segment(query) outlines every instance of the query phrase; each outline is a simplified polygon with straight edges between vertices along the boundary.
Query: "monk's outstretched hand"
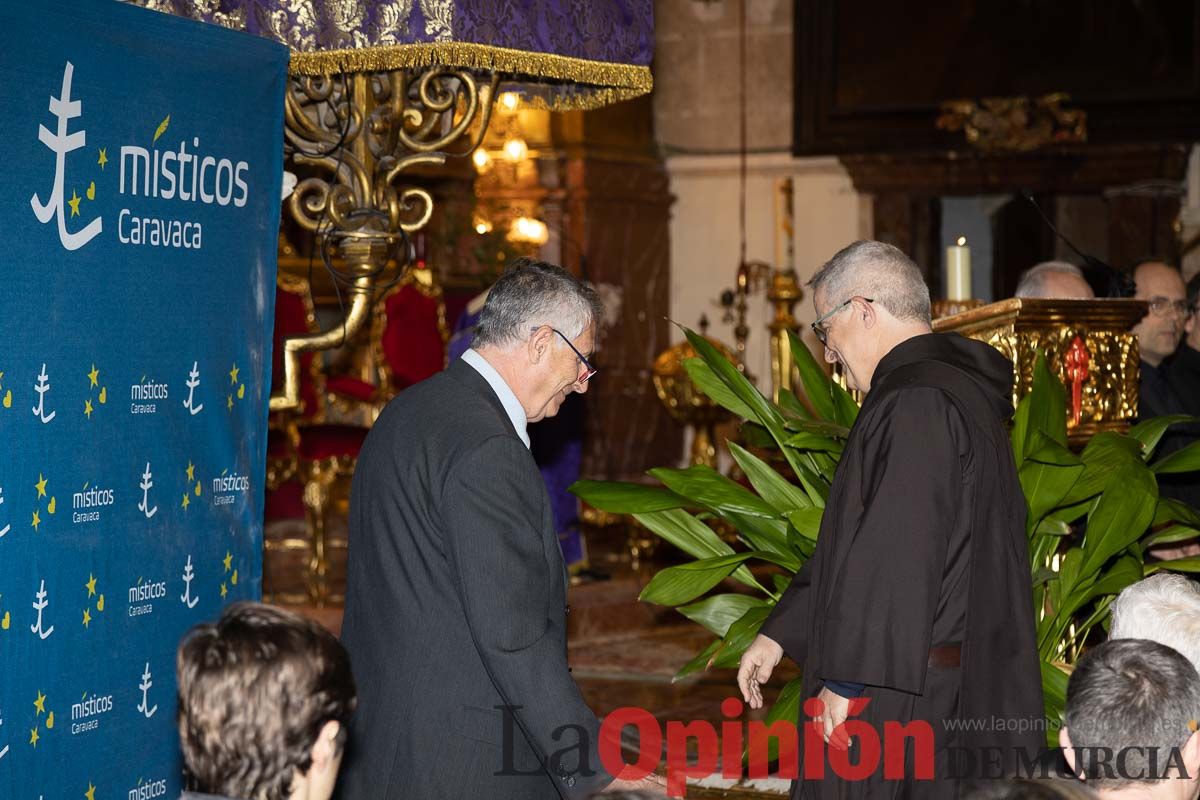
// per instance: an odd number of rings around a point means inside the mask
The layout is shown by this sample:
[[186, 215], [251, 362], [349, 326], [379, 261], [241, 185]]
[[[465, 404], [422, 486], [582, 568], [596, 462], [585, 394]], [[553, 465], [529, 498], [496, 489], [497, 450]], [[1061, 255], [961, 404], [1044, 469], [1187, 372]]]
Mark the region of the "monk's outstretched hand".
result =
[[783, 649], [778, 643], [763, 634], [759, 634], [745, 651], [740, 659], [737, 680], [744, 701], [753, 709], [763, 708], [761, 686], [768, 681], [775, 667], [780, 661], [783, 655]]

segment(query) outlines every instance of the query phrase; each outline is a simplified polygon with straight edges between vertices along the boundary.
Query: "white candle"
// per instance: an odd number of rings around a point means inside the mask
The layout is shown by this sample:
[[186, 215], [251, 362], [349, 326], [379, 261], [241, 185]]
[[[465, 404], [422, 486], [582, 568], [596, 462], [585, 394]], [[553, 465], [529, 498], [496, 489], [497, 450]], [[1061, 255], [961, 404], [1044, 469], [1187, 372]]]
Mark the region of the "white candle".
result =
[[959, 237], [956, 244], [948, 247], [946, 253], [946, 299], [953, 301], [960, 301], [972, 299], [970, 250], [966, 245], [966, 237]]

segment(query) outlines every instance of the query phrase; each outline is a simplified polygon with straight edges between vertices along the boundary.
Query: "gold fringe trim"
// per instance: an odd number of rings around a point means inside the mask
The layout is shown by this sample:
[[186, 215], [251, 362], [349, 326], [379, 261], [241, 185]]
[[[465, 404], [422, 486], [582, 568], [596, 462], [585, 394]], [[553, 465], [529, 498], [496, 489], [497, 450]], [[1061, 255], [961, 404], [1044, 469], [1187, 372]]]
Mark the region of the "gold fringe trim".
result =
[[528, 100], [530, 105], [557, 111], [590, 109], [646, 94], [654, 88], [650, 67], [599, 61], [471, 43], [433, 42], [309, 52], [292, 51], [288, 70], [292, 76], [310, 76], [384, 71], [438, 65], [506, 73], [519, 82], [521, 76], [563, 82], [567, 85], [538, 87], [551, 92], [553, 96], [549, 100], [536, 90]]

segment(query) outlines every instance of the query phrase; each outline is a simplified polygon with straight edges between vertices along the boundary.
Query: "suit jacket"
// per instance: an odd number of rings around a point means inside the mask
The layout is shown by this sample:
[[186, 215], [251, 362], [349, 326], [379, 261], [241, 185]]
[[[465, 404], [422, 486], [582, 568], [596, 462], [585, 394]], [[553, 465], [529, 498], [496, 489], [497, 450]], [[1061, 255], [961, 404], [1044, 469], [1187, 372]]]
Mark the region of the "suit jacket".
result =
[[467, 363], [456, 359], [445, 371], [400, 393], [382, 412], [362, 447], [352, 484], [347, 595], [342, 639], [350, 654], [360, 696], [340, 788], [345, 800], [529, 799], [585, 796], [612, 781], [597, 760], [598, 723], [568, 672], [566, 644], [566, 576], [544, 484], [533, 459], [488, 383]]

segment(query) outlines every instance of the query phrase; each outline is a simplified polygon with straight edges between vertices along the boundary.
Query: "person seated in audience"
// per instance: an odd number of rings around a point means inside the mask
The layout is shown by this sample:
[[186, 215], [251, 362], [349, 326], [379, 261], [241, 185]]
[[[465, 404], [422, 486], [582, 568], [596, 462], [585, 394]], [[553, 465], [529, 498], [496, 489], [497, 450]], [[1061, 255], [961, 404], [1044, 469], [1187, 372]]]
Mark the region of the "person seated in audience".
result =
[[1070, 768], [1103, 798], [1148, 798], [1152, 800], [1195, 800], [1200, 794], [1200, 732], [1196, 732], [1200, 713], [1200, 675], [1185, 657], [1166, 645], [1142, 639], [1109, 640], [1086, 653], [1077, 664], [1068, 685], [1064, 726], [1060, 731], [1060, 742]]
[[1057, 261], [1046, 261], [1038, 264], [1025, 271], [1021, 276], [1014, 296], [1018, 298], [1076, 299], [1093, 299], [1095, 294], [1079, 268], [1067, 262]]
[[1183, 323], [1184, 338], [1172, 357], [1169, 378], [1171, 385], [1191, 414], [1200, 414], [1200, 273], [1190, 279], [1186, 285], [1187, 314]]
[[1181, 574], [1160, 573], [1126, 587], [1113, 603], [1110, 639], [1148, 639], [1172, 648], [1184, 656], [1200, 673], [1200, 585]]
[[356, 690], [347, 653], [334, 636], [315, 622], [285, 610], [244, 601], [227, 607], [217, 622], [197, 625], [184, 637], [177, 654], [178, 709], [177, 722], [189, 790], [180, 799], [233, 798], [248, 800], [328, 800], [332, 795], [343, 752], [346, 725], [356, 706]]
[[[1140, 357], [1139, 370], [1139, 420], [1168, 415], [1189, 414], [1198, 407], [1181, 397], [1170, 381], [1171, 361], [1183, 337], [1188, 305], [1186, 287], [1178, 268], [1157, 261], [1145, 261], [1136, 266], [1133, 273], [1136, 285], [1136, 298], [1148, 304], [1148, 314], [1132, 329], [1138, 340]], [[1160, 493], [1164, 496], [1185, 502], [1194, 507], [1200, 507], [1200, 473], [1189, 473], [1158, 475]], [[1200, 439], [1200, 424], [1177, 424], [1168, 429], [1159, 442], [1156, 453], [1160, 457], [1176, 451]]]

